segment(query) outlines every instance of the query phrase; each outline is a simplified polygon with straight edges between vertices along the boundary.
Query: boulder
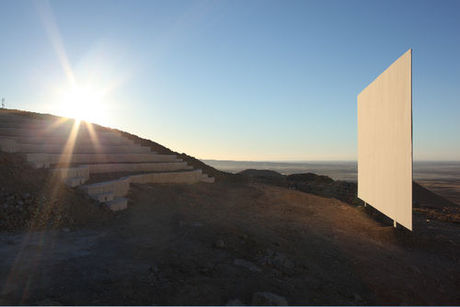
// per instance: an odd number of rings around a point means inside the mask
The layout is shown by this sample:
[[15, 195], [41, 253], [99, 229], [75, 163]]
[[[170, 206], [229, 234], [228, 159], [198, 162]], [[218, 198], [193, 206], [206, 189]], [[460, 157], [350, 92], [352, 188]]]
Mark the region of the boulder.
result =
[[287, 306], [288, 304], [286, 298], [270, 292], [257, 292], [253, 294], [252, 301], [252, 305], [259, 306]]

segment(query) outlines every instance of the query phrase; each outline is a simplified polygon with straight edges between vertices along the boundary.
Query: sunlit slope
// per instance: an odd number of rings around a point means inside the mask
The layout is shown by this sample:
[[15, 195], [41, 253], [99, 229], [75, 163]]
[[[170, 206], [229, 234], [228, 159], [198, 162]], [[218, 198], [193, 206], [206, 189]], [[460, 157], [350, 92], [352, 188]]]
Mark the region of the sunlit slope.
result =
[[131, 183], [179, 183], [214, 182], [214, 175], [222, 176], [222, 173], [187, 155], [173, 152], [167, 148], [151, 141], [143, 139], [125, 132], [82, 121], [59, 117], [51, 115], [15, 110], [1, 110], [0, 115], [0, 147], [2, 151], [21, 154], [33, 166], [37, 168], [49, 168], [51, 173], [71, 187], [78, 187], [86, 192], [93, 198], [108, 205], [113, 210], [126, 209], [128, 200], [124, 197], [128, 192]]

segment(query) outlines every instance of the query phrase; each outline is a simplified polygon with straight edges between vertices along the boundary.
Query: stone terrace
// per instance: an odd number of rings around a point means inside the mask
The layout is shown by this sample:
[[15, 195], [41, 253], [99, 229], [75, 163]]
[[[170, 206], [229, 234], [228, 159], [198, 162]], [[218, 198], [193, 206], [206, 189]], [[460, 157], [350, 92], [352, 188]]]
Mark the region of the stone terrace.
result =
[[[49, 168], [53, 175], [72, 187], [77, 187], [87, 192], [89, 196], [105, 204], [112, 210], [122, 210], [127, 208], [127, 195], [131, 183], [181, 183], [214, 182], [214, 178], [202, 173], [201, 169], [195, 169], [177, 156], [172, 154], [161, 154], [151, 151], [150, 147], [140, 145], [118, 133], [82, 122], [79, 124], [73, 120], [57, 119], [35, 119], [22, 115], [9, 112], [0, 112], [0, 151], [23, 154], [28, 162], [35, 168]], [[97, 178], [106, 178], [99, 181], [90, 179], [92, 174]], [[92, 183], [85, 184], [88, 180]]]

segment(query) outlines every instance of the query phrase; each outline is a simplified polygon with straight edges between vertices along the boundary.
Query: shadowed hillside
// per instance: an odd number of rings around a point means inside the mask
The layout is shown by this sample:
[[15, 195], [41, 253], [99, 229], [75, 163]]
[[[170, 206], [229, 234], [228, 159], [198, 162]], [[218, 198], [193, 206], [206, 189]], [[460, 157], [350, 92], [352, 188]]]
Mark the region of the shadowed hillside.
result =
[[[460, 244], [457, 207], [430, 191], [414, 183], [414, 198], [417, 206], [414, 210], [414, 232], [393, 228], [391, 224], [370, 207], [364, 208], [356, 196], [356, 184], [308, 173], [285, 176], [272, 171], [247, 170], [235, 175], [220, 172], [185, 154], [180, 155], [187, 162], [217, 177], [216, 183], [132, 183], [127, 195], [128, 205], [125, 211], [111, 211], [78, 189], [70, 188], [50, 175], [49, 169], [33, 169], [22, 154], [0, 152], [0, 259], [0, 305], [321, 305], [458, 305], [460, 301], [458, 290], [460, 271], [458, 248]], [[160, 145], [124, 132], [119, 133], [160, 153], [169, 154], [170, 150]], [[23, 116], [40, 117], [51, 116], [22, 112]]]
[[[63, 181], [58, 179], [49, 169], [35, 168], [26, 160], [26, 153], [14, 153], [0, 152], [0, 217], [0, 230], [43, 229], [49, 229], [66, 227], [97, 222], [101, 223], [113, 215], [103, 206], [86, 195], [79, 189], [72, 189], [65, 185]], [[50, 123], [63, 123], [66, 119], [53, 115], [15, 110], [1, 109], [0, 114], [3, 115], [7, 114], [33, 120], [43, 120]], [[221, 179], [227, 177], [238, 177], [233, 175], [218, 171], [211, 167], [192, 157], [182, 153], [176, 155], [195, 168], [199, 168]], [[175, 155], [176, 153], [161, 145], [125, 132], [116, 130], [121, 134], [134, 141], [134, 144], [140, 144], [150, 148], [152, 152]], [[94, 174], [88, 182], [92, 183], [104, 180], [112, 180], [119, 177], [131, 174], [127, 173], [114, 172], [106, 174]], [[93, 125], [93, 129], [101, 132], [114, 130], [97, 125]], [[16, 124], [15, 128], [4, 128], [9, 126], [4, 123], [2, 127], [3, 131], [19, 130], [20, 124]], [[26, 146], [38, 148], [41, 144], [27, 144]]]
[[[116, 131], [132, 140], [137, 144], [151, 147], [152, 151], [155, 151], [162, 154], [176, 154], [182, 159], [187, 162], [191, 165], [196, 168], [201, 168], [205, 172], [217, 178], [221, 178], [227, 175], [231, 175], [231, 174], [223, 172], [211, 167], [197, 159], [184, 153], [177, 153], [162, 145], [150, 140], [141, 138], [137, 136], [121, 130], [109, 128], [96, 124], [91, 124], [95, 127], [102, 130], [112, 131]], [[13, 114], [22, 116], [33, 119], [52, 120], [57, 120], [61, 118], [61, 117], [49, 114], [45, 114], [25, 111], [8, 109], [2, 109], [0, 112]]]
[[[311, 173], [294, 174], [285, 176], [274, 171], [250, 169], [237, 173], [248, 178], [253, 182], [269, 184], [284, 187], [331, 198], [335, 198], [345, 202], [351, 205], [358, 206], [364, 203], [357, 198], [357, 184], [352, 182], [338, 180], [334, 180], [328, 176], [318, 175]], [[460, 223], [460, 207], [456, 204], [431, 191], [417, 183], [413, 181], [413, 206], [415, 212], [422, 212], [431, 218], [435, 218]], [[368, 208], [370, 214], [380, 219], [388, 221], [390, 220], [373, 208]]]

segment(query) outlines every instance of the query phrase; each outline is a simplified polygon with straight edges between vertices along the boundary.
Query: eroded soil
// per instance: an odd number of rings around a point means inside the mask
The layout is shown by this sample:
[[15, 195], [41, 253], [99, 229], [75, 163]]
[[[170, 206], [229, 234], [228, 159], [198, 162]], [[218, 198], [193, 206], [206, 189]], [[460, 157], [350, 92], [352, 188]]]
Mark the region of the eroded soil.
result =
[[101, 225], [94, 223], [47, 231], [35, 232], [4, 233], [0, 235], [0, 304], [152, 305], [221, 305], [235, 299], [249, 305], [255, 292], [266, 291], [285, 297], [290, 305], [327, 304], [367, 304], [460, 305], [460, 224], [427, 219], [423, 214], [415, 213], [413, 233], [377, 221], [362, 207], [353, 207], [340, 201], [289, 189], [261, 184], [219, 182], [215, 184], [175, 185], [132, 185], [129, 196], [129, 208]]

